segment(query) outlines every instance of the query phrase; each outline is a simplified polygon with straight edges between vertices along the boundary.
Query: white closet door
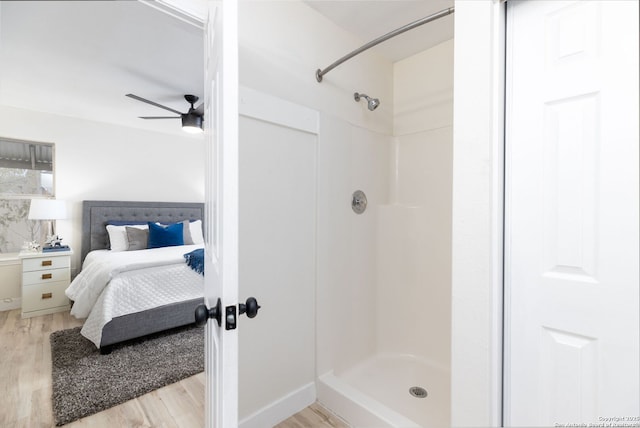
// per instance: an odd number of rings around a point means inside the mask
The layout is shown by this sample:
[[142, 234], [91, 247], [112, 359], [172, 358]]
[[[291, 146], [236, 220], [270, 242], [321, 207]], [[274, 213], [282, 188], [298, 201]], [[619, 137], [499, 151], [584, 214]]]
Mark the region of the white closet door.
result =
[[512, 1], [508, 2], [507, 55], [505, 288], [506, 293], [505, 354], [505, 426], [552, 426], [583, 423], [640, 423], [640, 376], [639, 260], [638, 1]]

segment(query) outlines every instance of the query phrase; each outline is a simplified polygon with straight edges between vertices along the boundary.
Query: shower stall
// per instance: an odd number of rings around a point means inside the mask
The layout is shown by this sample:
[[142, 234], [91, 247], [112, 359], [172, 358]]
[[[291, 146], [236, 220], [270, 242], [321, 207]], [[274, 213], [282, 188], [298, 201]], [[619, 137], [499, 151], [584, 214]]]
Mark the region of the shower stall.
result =
[[[317, 327], [317, 392], [319, 401], [354, 426], [437, 427], [450, 425], [451, 271], [451, 218], [453, 91], [453, 40], [449, 40], [427, 50], [395, 63], [393, 67], [393, 98], [377, 100], [373, 109], [370, 96], [355, 93], [355, 101], [363, 97], [362, 114], [376, 115], [378, 105], [393, 111], [392, 135], [384, 134], [326, 115], [321, 117], [319, 140], [318, 230]], [[339, 133], [323, 134], [322, 127], [343, 130]], [[324, 156], [331, 165], [331, 170], [322, 170]]]
[[[294, 413], [316, 400], [355, 427], [437, 427], [450, 425], [451, 319], [451, 234], [453, 87], [453, 32], [427, 49], [393, 61], [370, 49], [344, 63], [317, 69], [363, 41], [310, 6], [332, 7], [326, 2], [240, 2], [240, 84], [284, 102], [270, 108], [251, 136], [246, 122], [241, 129], [241, 148], [245, 137], [257, 149], [245, 152], [244, 159], [253, 156], [249, 174], [260, 189], [241, 199], [241, 212], [255, 217], [255, 230], [242, 226], [249, 223], [241, 218], [240, 229], [252, 244], [240, 245], [241, 251], [253, 253], [241, 260], [278, 259], [260, 270], [251, 265], [241, 272], [241, 294], [254, 295], [263, 305], [260, 323], [243, 326], [240, 332], [240, 418], [250, 418], [258, 408], [282, 407], [296, 398], [289, 411]], [[316, 125], [292, 132], [290, 116], [272, 137], [262, 128], [273, 111], [287, 111], [288, 102], [305, 112], [300, 117], [317, 117]], [[453, 10], [446, 10], [436, 24], [431, 25], [453, 26]], [[292, 253], [282, 242], [304, 240], [305, 247]], [[305, 230], [293, 228], [298, 222], [281, 219], [303, 217]], [[251, 96], [241, 95], [241, 105], [251, 106]], [[300, 162], [299, 150], [304, 150], [306, 163]], [[266, 233], [260, 248], [254, 241]], [[264, 216], [265, 208], [279, 215]], [[273, 385], [284, 386], [276, 395]], [[273, 176], [283, 176], [282, 181], [273, 181]], [[293, 279], [290, 271], [302, 272]], [[260, 156], [251, 155], [259, 148]]]

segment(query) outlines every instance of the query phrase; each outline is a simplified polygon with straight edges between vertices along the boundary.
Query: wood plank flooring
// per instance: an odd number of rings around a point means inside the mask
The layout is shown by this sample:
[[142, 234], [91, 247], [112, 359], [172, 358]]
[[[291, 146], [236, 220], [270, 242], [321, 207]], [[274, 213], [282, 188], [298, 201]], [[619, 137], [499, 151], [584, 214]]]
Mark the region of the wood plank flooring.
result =
[[[83, 323], [65, 312], [30, 318], [22, 320], [20, 310], [0, 311], [0, 427], [51, 427], [55, 426], [51, 406], [51, 359], [49, 336], [51, 332], [79, 326]], [[204, 374], [202, 373], [157, 390], [107, 410], [66, 425], [71, 428], [86, 427], [96, 428], [117, 427], [160, 427], [199, 428], [204, 425]], [[279, 424], [276, 428], [342, 428], [348, 426], [319, 405], [315, 404]]]
[[339, 428], [348, 428], [349, 426], [326, 409], [316, 403], [308, 407], [277, 425], [275, 428], [305, 428], [309, 427], [320, 428], [330, 427]]

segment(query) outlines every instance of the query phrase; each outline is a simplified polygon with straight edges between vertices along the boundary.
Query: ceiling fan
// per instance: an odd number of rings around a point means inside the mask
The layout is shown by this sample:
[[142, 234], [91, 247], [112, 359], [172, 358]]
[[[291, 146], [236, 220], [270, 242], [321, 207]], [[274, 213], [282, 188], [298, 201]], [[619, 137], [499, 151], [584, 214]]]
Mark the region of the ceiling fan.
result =
[[171, 108], [146, 99], [133, 94], [126, 94], [126, 96], [145, 103], [167, 110], [179, 115], [180, 116], [145, 116], [139, 118], [146, 119], [174, 119], [181, 118], [183, 130], [190, 133], [199, 133], [203, 131], [203, 125], [204, 105], [202, 104], [196, 108], [194, 108], [194, 104], [198, 101], [199, 97], [192, 95], [184, 95], [185, 100], [191, 105], [187, 113], [183, 113]]

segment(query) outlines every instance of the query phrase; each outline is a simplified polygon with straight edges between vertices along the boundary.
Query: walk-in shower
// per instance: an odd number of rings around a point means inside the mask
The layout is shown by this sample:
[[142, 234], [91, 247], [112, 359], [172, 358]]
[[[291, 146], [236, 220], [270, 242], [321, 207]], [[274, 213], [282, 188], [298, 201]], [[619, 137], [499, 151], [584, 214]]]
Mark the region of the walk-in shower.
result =
[[[337, 159], [350, 161], [332, 162], [332, 174], [320, 188], [331, 203], [320, 216], [330, 238], [320, 238], [320, 245], [331, 249], [319, 256], [318, 313], [323, 314], [325, 308], [331, 307], [332, 317], [319, 316], [317, 400], [355, 426], [396, 427], [438, 427], [450, 425], [451, 399], [451, 246], [453, 83], [453, 39], [449, 40], [393, 64], [392, 82], [393, 96], [383, 95], [386, 108], [374, 116], [382, 118], [390, 112], [392, 122], [389, 133], [375, 131], [366, 126], [373, 116], [367, 115], [359, 125], [336, 120], [335, 126], [342, 133], [321, 134], [320, 146]], [[338, 65], [368, 48], [406, 30], [451, 14], [451, 8], [414, 22], [375, 40], [316, 73], [317, 81]], [[367, 100], [367, 108], [373, 111], [381, 101], [357, 91], [353, 96], [356, 102]], [[351, 210], [347, 210], [348, 198], [355, 188], [363, 191], [352, 194]], [[368, 85], [366, 91], [381, 91]]]

